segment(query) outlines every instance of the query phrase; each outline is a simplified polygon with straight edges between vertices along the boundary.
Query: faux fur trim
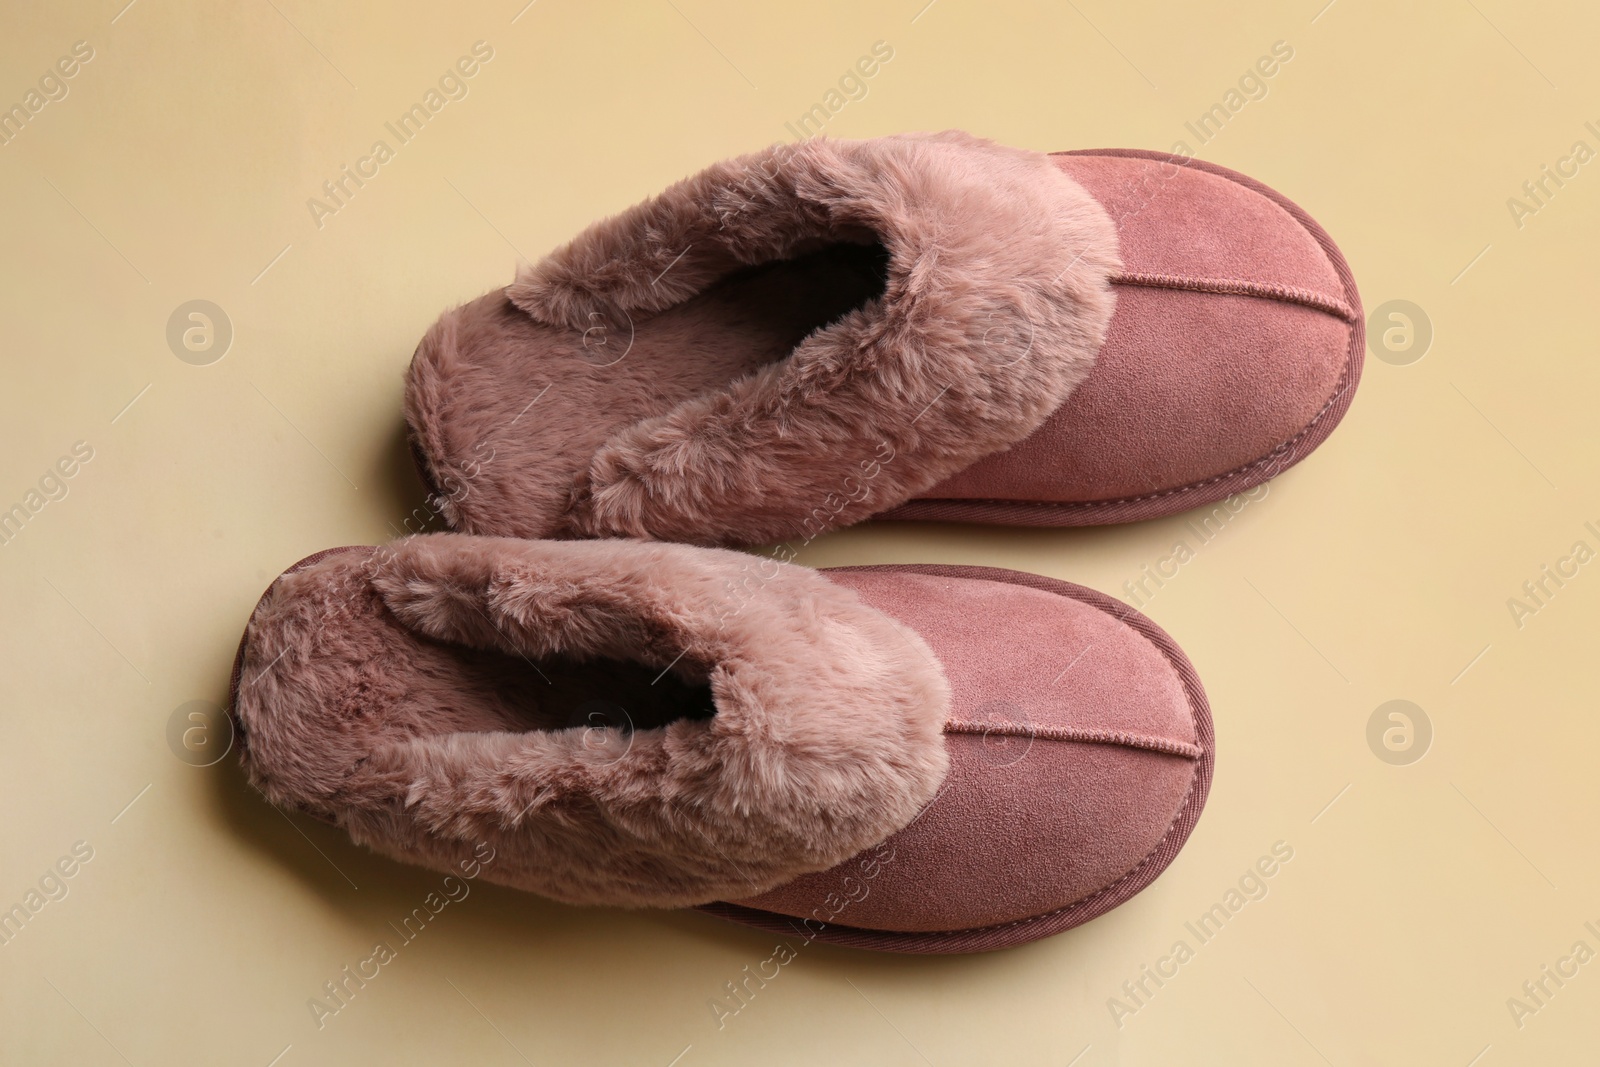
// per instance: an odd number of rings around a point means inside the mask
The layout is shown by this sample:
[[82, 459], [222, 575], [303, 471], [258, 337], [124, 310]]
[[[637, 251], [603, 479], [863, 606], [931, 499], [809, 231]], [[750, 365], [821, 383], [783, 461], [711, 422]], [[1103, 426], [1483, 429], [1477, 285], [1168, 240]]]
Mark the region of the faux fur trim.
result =
[[[533, 542], [445, 534], [414, 537], [382, 549], [345, 551], [278, 579], [249, 623], [236, 702], [249, 778], [273, 802], [336, 822], [356, 841], [401, 859], [447, 870], [487, 843], [498, 857], [483, 877], [572, 903], [675, 907], [748, 896], [853, 856], [905, 826], [934, 795], [949, 766], [942, 733], [951, 695], [926, 643], [814, 571], [725, 551], [623, 541]], [[709, 688], [716, 714], [629, 733], [613, 726], [534, 730], [496, 723], [489, 697], [458, 666], [471, 649], [501, 651], [549, 668], [552, 658], [629, 661]], [[599, 662], [583, 682], [605, 697], [608, 667]], [[531, 706], [543, 698], [536, 682], [517, 698]]]
[[[642, 536], [701, 543], [761, 543], [817, 533], [885, 511], [1033, 432], [1086, 376], [1111, 320], [1114, 300], [1108, 277], [1120, 267], [1114, 225], [1101, 206], [1046, 157], [951, 132], [853, 141], [810, 140], [721, 162], [584, 233], [518, 277], [499, 300], [487, 299], [448, 313], [420, 345], [408, 383], [407, 413], [414, 437], [432, 467], [459, 466], [462, 439], [489, 436], [495, 402], [461, 395], [491, 386], [474, 378], [474, 350], [531, 338], [522, 373], [544, 375], [561, 391], [517, 432], [539, 442], [466, 504], [452, 500], [449, 517], [465, 529], [530, 536]], [[564, 336], [579, 337], [602, 321], [645, 332], [651, 317], [689, 302], [738, 268], [792, 258], [840, 242], [881, 244], [889, 256], [884, 296], [807, 335], [784, 359], [733, 374], [667, 408], [651, 404], [654, 376], [669, 378], [704, 357], [692, 336], [649, 374], [566, 372], [547, 337], [522, 331], [506, 316], [509, 307]], [[644, 413], [615, 424], [597, 441], [591, 426], [619, 411]]]

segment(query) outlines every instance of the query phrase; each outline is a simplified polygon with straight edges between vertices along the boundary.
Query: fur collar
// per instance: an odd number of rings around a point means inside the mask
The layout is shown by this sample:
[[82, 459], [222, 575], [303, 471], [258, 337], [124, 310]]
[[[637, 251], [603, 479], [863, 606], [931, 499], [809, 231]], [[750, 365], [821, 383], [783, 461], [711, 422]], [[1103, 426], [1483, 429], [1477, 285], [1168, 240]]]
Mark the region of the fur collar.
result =
[[[420, 345], [408, 382], [407, 413], [414, 437], [434, 468], [458, 465], [469, 443], [500, 435], [518, 411], [500, 411], [479, 355], [491, 346], [514, 346], [522, 358], [497, 364], [548, 381], [551, 393], [517, 430], [515, 455], [446, 507], [458, 529], [525, 536], [638, 536], [699, 543], [764, 543], [817, 533], [877, 514], [1031, 434], [1087, 375], [1113, 314], [1110, 274], [1120, 267], [1115, 226], [1101, 206], [1046, 157], [953, 133], [782, 145], [717, 164], [583, 233], [493, 296], [448, 313]], [[654, 366], [619, 365], [601, 372], [563, 355], [562, 344], [606, 322], [644, 333], [653, 317], [683, 306], [740, 267], [787, 259], [839, 242], [880, 244], [888, 256], [885, 294], [806, 337], [785, 358], [733, 374], [666, 406], [652, 401], [656, 387], [710, 361], [708, 331], [684, 328], [683, 344], [656, 350]]]
[[[951, 698], [942, 672], [924, 641], [812, 570], [725, 551], [623, 541], [531, 542], [448, 534], [415, 537], [381, 549], [347, 549], [284, 576], [265, 595], [248, 628], [235, 702], [249, 777], [270, 800], [340, 824], [356, 841], [401, 859], [447, 870], [487, 843], [498, 856], [483, 877], [576, 904], [683, 906], [753, 895], [809, 872], [823, 870], [892, 835], [932, 799], [949, 766], [942, 731]], [[716, 714], [629, 732], [603, 725], [560, 729], [495, 728], [487, 697], [455, 667], [470, 649], [493, 649], [532, 661], [621, 659], [709, 687]], [[601, 696], [608, 687], [603, 662], [581, 680]], [[543, 698], [534, 683], [518, 698], [530, 705]]]

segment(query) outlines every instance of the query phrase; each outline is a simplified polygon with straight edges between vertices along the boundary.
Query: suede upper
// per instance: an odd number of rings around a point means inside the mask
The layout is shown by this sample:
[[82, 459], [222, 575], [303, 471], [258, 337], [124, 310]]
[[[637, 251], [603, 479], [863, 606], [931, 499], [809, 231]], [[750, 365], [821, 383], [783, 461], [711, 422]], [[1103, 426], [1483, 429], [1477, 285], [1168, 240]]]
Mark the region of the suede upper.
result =
[[926, 639], [952, 683], [953, 703], [946, 729], [952, 768], [936, 799], [908, 826], [867, 854], [869, 879], [858, 858], [714, 912], [781, 931], [787, 918], [808, 920], [806, 930], [825, 940], [900, 951], [941, 952], [997, 948], [1061, 931], [1113, 908], [1149, 883], [1174, 858], [1200, 813], [1212, 773], [1212, 733], [1208, 706], [1192, 667], [1170, 638], [1132, 608], [1081, 587], [1043, 577], [984, 567], [891, 565], [828, 570], [826, 574]]
[[1117, 311], [1091, 377], [1025, 441], [978, 462], [891, 513], [891, 517], [1046, 525], [1079, 525], [1155, 517], [1217, 501], [1267, 480], [1305, 457], [1330, 434], [1351, 401], [1360, 374], [1365, 341], [1360, 299], [1344, 259], [1326, 233], [1295, 204], [1258, 182], [1214, 164], [1151, 152], [1097, 151], [1056, 154], [1052, 159], [1104, 205], [1116, 223], [1124, 267], [1112, 280], [1118, 294]]

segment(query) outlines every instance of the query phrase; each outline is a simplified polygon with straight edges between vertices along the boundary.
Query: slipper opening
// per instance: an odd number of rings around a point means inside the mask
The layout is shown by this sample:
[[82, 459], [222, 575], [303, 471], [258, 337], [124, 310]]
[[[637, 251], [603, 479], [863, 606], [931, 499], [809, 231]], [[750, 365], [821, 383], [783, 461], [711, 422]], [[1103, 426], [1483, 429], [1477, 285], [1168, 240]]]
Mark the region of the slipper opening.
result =
[[709, 684], [632, 661], [601, 658], [545, 657], [534, 662], [503, 652], [455, 647], [451, 651], [457, 692], [463, 695], [455, 715], [433, 718], [438, 733], [556, 731], [575, 729], [627, 735], [637, 731], [661, 728], [679, 720], [704, 721], [713, 717], [715, 709]]

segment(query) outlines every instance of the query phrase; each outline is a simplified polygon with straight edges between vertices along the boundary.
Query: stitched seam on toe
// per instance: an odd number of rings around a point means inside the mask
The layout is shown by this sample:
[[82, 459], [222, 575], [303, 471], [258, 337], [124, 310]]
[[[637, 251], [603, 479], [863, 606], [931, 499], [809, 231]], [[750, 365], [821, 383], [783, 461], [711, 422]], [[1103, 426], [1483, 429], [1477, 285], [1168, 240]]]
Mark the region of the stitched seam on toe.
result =
[[[1183, 819], [1196, 793], [1205, 783], [1202, 764], [1197, 760], [1183, 800], [1176, 808], [1165, 832], [1137, 863], [1114, 881], [1087, 895], [1044, 913], [1002, 923], [937, 931], [893, 931], [836, 924], [838, 929], [867, 936], [887, 936], [892, 939], [960, 938], [994, 933], [1046, 921], [1064, 912], [1092, 905], [1106, 895], [1114, 893], [1130, 881], [1137, 879], [1153, 860], [1160, 855]], [[1181, 680], [1184, 673], [1178, 658], [1157, 640], [1127, 622], [1127, 615], [1114, 616], [1153, 645]], [[1200, 707], [1185, 684], [1185, 697], [1197, 738], [1203, 736]], [[1104, 607], [1062, 591], [1051, 591], [1105, 611]]]
[[1198, 760], [1204, 751], [1199, 745], [1157, 736], [1110, 730], [1097, 730], [1074, 727], [1035, 726], [1028, 723], [985, 722], [969, 720], [951, 719], [945, 726], [946, 734], [977, 735], [986, 736], [995, 735], [1078, 743], [1112, 745]]
[[[1215, 476], [1181, 486], [1140, 495], [1107, 500], [1074, 502], [1052, 501], [1022, 501], [993, 498], [913, 498], [907, 505], [928, 504], [955, 506], [968, 505], [989, 505], [1036, 509], [1053, 509], [1061, 511], [1085, 511], [1138, 503], [1196, 491], [1219, 482], [1251, 472], [1272, 461], [1282, 453], [1316, 430], [1350, 388], [1352, 371], [1355, 366], [1359, 349], [1353, 341], [1347, 348], [1340, 378], [1333, 393], [1323, 406], [1299, 432], [1264, 455]], [[1347, 306], [1347, 313], [1343, 318], [1351, 324], [1353, 333], [1358, 326], [1351, 307]], [[1319, 247], [1331, 266], [1337, 265], [1319, 240]], [[1250, 188], [1230, 175], [1217, 175], [1244, 187]], [[1291, 213], [1291, 218], [1305, 230], [1305, 224]], [[1141, 272], [1126, 272], [1118, 277], [1132, 277]], [[1346, 284], [1347, 295], [1352, 293], [1351, 286]]]
[[1346, 301], [1302, 287], [1229, 278], [1213, 278], [1154, 272], [1132, 271], [1112, 274], [1111, 283], [1137, 287], [1255, 297], [1303, 306], [1333, 315], [1348, 323], [1355, 320], [1354, 311]]

